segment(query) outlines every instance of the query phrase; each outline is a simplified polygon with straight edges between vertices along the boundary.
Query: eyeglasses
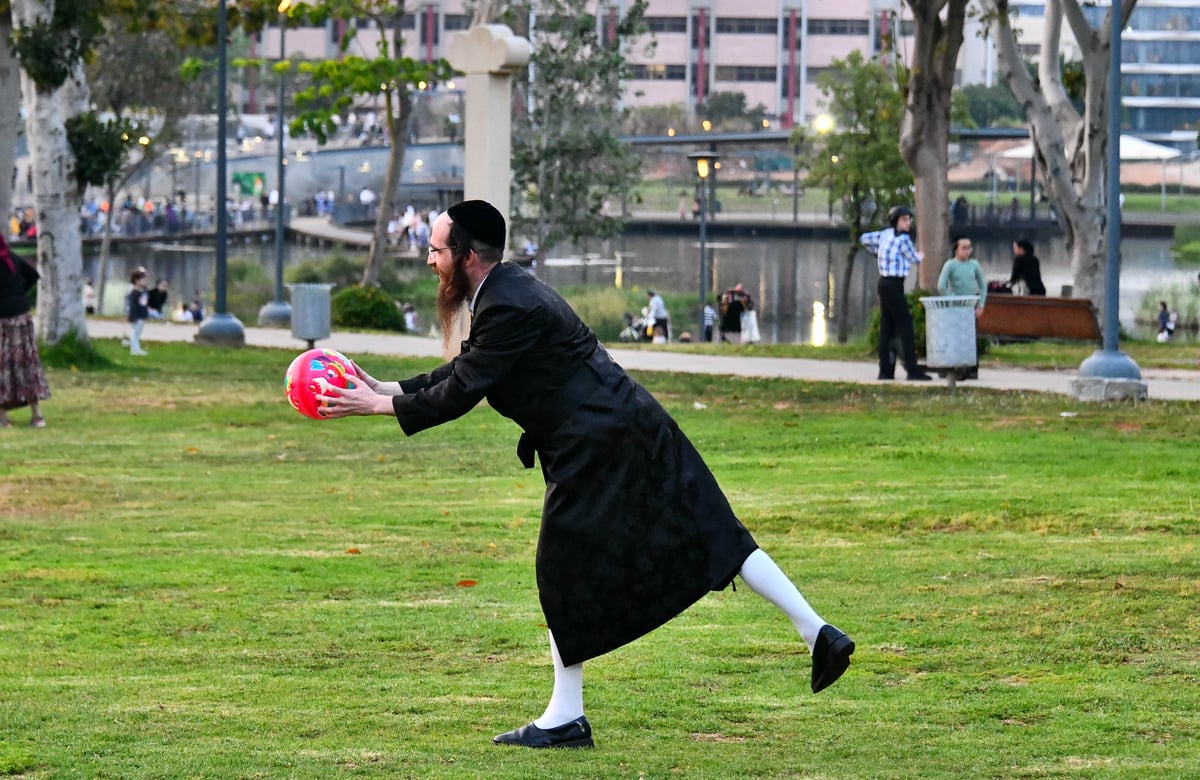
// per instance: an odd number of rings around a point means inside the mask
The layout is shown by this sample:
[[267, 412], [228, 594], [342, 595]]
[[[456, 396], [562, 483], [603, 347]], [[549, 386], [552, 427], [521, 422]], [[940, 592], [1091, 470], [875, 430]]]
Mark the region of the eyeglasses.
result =
[[427, 257], [432, 257], [436, 253], [453, 249], [449, 246], [443, 247], [437, 247], [430, 245], [427, 250]]

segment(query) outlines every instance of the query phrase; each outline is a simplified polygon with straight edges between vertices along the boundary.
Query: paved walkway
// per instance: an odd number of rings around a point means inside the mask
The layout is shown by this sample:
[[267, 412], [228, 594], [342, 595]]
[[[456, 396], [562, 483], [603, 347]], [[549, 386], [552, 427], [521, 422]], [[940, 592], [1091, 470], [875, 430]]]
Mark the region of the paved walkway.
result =
[[[614, 348], [609, 351], [618, 363], [631, 370], [800, 379], [807, 381], [843, 382], [875, 385], [907, 383], [901, 381], [885, 383], [876, 380], [877, 368], [874, 362], [755, 357], [740, 355], [700, 355], [688, 353]], [[334, 332], [328, 339], [320, 340], [318, 346], [336, 349], [356, 358], [369, 354], [418, 357], [442, 357], [442, 345], [439, 340], [408, 335], [343, 332]], [[978, 380], [961, 383], [968, 387], [1070, 394], [1070, 381], [1077, 371], [1030, 370], [1013, 368], [990, 368], [983, 366]], [[1147, 385], [1150, 398], [1165, 400], [1200, 400], [1200, 371], [1167, 369], [1142, 369], [1143, 380]], [[244, 331], [247, 345], [302, 351], [308, 344], [291, 336], [290, 330], [247, 326]], [[191, 342], [198, 330], [194, 325], [148, 322], [142, 337], [152, 355], [154, 342]], [[92, 338], [118, 338], [128, 333], [128, 324], [117, 320], [91, 319], [87, 325]], [[945, 385], [935, 380], [934, 386]]]

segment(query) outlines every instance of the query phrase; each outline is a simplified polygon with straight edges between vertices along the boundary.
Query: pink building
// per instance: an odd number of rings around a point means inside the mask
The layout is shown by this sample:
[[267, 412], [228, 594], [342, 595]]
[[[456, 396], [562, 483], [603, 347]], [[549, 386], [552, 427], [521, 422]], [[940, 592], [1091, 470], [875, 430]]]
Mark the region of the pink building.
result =
[[[857, 50], [869, 55], [879, 50], [882, 34], [899, 34], [902, 47], [910, 42], [911, 26], [898, 0], [651, 0], [645, 19], [657, 45], [649, 58], [636, 46], [630, 60], [635, 76], [628, 82], [627, 106], [681, 104], [690, 111], [713, 92], [744, 92], [748, 107], [763, 104], [781, 127], [807, 121], [821, 112], [821, 97], [815, 79], [834, 60]], [[402, 22], [406, 55], [423, 60], [445, 56], [448, 34], [466, 29], [470, 21], [461, 0], [443, 0], [415, 6]], [[336, 57], [338, 40], [351, 20], [330, 21], [325, 28], [288, 31], [287, 51], [313, 58]], [[350, 51], [373, 57], [377, 35], [364, 22]], [[279, 50], [278, 28], [265, 30], [258, 54], [273, 58]], [[970, 31], [964, 43], [963, 62], [978, 60], [971, 52], [985, 45]], [[983, 65], [963, 76], [963, 82], [984, 81]], [[606, 14], [601, 9], [599, 24], [605, 24]]]

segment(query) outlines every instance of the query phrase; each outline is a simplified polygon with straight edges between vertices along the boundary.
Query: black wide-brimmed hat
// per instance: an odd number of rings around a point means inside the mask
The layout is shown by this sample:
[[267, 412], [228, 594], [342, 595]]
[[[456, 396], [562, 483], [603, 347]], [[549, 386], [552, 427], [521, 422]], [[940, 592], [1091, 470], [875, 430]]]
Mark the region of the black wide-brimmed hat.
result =
[[503, 215], [491, 204], [482, 200], [467, 200], [451, 206], [446, 210], [453, 222], [470, 233], [473, 238], [494, 248], [504, 249], [506, 241], [506, 227]]

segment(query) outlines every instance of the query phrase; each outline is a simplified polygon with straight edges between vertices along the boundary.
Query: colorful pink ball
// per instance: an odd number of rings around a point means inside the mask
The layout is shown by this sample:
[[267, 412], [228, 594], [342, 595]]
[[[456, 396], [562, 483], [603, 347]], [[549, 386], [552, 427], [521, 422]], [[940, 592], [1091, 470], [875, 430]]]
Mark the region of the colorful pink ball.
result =
[[331, 349], [315, 348], [303, 352], [293, 360], [285, 375], [285, 394], [288, 401], [301, 414], [314, 419], [326, 419], [318, 413], [324, 404], [316, 400], [315, 395], [321, 393], [325, 384], [343, 388], [348, 387], [348, 380], [357, 377], [352, 361], [341, 353]]

